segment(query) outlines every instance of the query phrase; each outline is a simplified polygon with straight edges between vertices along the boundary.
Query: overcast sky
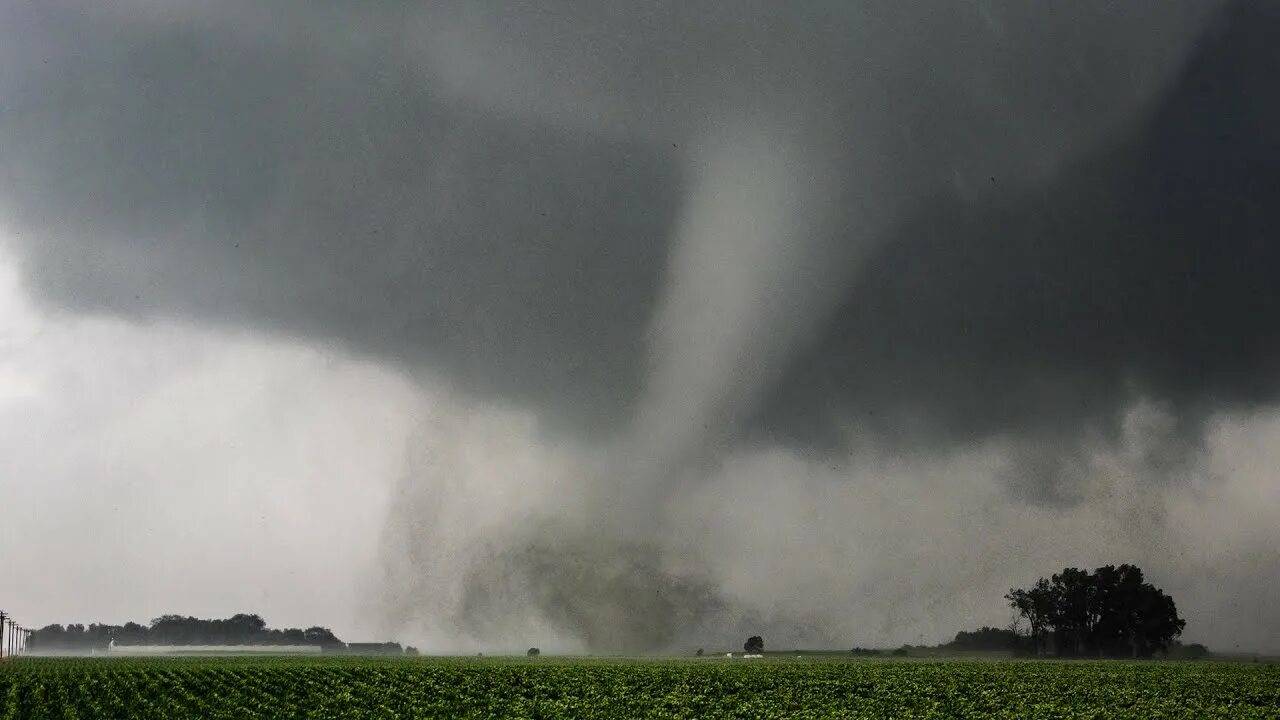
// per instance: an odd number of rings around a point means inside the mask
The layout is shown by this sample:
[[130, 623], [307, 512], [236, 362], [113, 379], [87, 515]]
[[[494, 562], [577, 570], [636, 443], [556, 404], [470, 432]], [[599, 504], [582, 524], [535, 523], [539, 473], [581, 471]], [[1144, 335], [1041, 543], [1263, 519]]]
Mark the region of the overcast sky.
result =
[[1276, 220], [1280, 114], [1267, 83], [1280, 69], [1274, 45], [1280, 14], [1258, 2], [1083, 3], [1050, 9], [1000, 1], [886, 8], [856, 3], [547, 3], [537, 12], [492, 3], [220, 4], [132, 1], [113, 4], [15, 2], [0, 11], [0, 497], [8, 509], [0, 526], [1, 605], [25, 624], [260, 612], [273, 625], [328, 625], [346, 639], [399, 638], [439, 651], [698, 647], [760, 630], [775, 643], [850, 646], [942, 641], [961, 628], [1009, 622], [1003, 592], [1064, 567], [1136, 562], [1177, 600], [1191, 638], [1224, 648], [1277, 651], [1280, 521]]

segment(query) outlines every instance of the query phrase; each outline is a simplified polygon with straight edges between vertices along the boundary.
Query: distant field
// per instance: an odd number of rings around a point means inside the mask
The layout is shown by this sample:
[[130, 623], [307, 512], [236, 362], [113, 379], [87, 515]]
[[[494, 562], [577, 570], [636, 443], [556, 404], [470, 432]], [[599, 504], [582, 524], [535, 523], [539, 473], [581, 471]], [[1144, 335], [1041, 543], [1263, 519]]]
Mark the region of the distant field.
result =
[[1265, 663], [1210, 662], [892, 661], [825, 658], [744, 660], [629, 660], [529, 658], [466, 659], [323, 657], [248, 657], [240, 658], [143, 658], [19, 659], [0, 663], [0, 719], [75, 718], [165, 718], [630, 717], [823, 718], [827, 717], [1188, 718], [1280, 718], [1280, 667]]

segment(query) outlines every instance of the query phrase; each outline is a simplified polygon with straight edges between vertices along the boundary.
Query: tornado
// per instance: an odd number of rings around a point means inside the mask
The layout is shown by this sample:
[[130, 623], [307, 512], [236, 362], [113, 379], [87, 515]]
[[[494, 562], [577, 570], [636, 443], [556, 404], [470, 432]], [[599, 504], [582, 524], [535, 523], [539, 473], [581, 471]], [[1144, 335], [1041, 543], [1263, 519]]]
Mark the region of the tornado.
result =
[[[805, 349], [858, 279], [865, 258], [886, 240], [905, 209], [933, 194], [959, 191], [975, 202], [1006, 188], [1033, 185], [1137, 117], [1168, 80], [1206, 8], [1189, 2], [1159, 9], [1176, 19], [1139, 41], [1144, 9], [1088, 4], [1062, 11], [995, 2], [960, 8], [937, 2], [900, 7], [812, 2], [792, 11], [705, 2], [680, 5], [556, 2], [528, 11], [475, 2], [462, 6], [440, 3], [423, 13], [416, 50], [431, 81], [495, 111], [599, 136], [639, 141], [670, 158], [681, 183], [681, 203], [668, 237], [659, 294], [647, 328], [643, 390], [618, 432], [588, 466], [580, 466], [582, 506], [514, 534], [503, 549], [471, 561], [463, 623], [484, 635], [482, 618], [535, 612], [594, 649], [656, 649], [678, 634], [658, 617], [678, 617], [687, 629], [732, 614], [709, 578], [686, 572], [698, 549], [662, 541], [671, 500], [714, 470], [790, 359]], [[624, 577], [645, 578], [686, 612], [640, 604]], [[1125, 69], [1106, 79], [1095, 72], [1106, 61]], [[1000, 189], [978, 181], [1000, 176]]]

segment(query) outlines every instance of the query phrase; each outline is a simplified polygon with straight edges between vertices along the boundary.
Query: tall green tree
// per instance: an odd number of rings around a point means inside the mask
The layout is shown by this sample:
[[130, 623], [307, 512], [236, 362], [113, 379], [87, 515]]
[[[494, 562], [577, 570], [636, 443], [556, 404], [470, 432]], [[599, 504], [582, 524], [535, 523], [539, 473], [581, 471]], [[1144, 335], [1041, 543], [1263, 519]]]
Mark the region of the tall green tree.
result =
[[1029, 589], [1012, 589], [1005, 597], [1020, 616], [1027, 620], [1039, 655], [1044, 652], [1051, 638], [1054, 653], [1064, 656], [1143, 657], [1166, 652], [1185, 626], [1185, 621], [1179, 617], [1173, 599], [1146, 581], [1140, 568], [1134, 565], [1125, 564], [1118, 566], [1107, 565], [1090, 573], [1077, 568], [1067, 568], [1048, 579], [1041, 578]]
[[1040, 578], [1030, 589], [1011, 589], [1005, 597], [1012, 608], [1018, 611], [1019, 615], [1028, 621], [1030, 634], [1037, 655], [1043, 655], [1047, 649], [1047, 635], [1052, 625], [1055, 609], [1055, 600], [1048, 580]]

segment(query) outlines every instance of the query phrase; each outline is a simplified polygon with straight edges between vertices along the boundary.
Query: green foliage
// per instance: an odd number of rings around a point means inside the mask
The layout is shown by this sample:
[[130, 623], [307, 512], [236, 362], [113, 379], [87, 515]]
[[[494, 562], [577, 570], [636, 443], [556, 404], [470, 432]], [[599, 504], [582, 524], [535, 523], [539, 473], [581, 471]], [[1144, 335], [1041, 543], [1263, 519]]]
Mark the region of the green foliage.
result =
[[152, 644], [165, 645], [215, 645], [238, 644], [273, 645], [315, 645], [331, 650], [341, 648], [344, 644], [327, 628], [320, 627], [276, 629], [268, 628], [265, 619], [255, 614], [240, 613], [226, 619], [206, 619], [170, 614], [155, 618], [146, 626], [131, 621], [122, 626], [93, 623], [86, 627], [81, 624], [60, 625], [50, 624], [33, 632], [28, 644], [30, 650], [44, 652], [85, 652], [104, 649], [113, 641], [120, 646]]
[[962, 652], [971, 651], [1011, 651], [1015, 653], [1021, 653], [1034, 652], [1033, 638], [1019, 634], [1014, 629], [989, 627], [985, 626], [975, 631], [960, 631], [953, 640], [941, 647], [949, 650]]
[[0, 663], [0, 720], [56, 718], [288, 718], [551, 717], [658, 718], [695, 717], [781, 718], [869, 717], [1126, 718], [1272, 718], [1280, 704], [1280, 671], [1268, 664], [1216, 662], [1047, 662], [875, 661], [840, 659], [771, 659], [746, 662], [726, 659], [631, 661], [545, 658], [535, 664], [515, 658], [455, 659], [341, 657], [56, 659], [22, 659]]
[[1141, 568], [1124, 563], [1118, 567], [1110, 565], [1099, 568], [1093, 573], [1076, 568], [1067, 568], [1048, 579], [1042, 577], [1029, 589], [1011, 589], [1004, 599], [1029, 623], [1031, 639], [1038, 653], [1051, 647], [1060, 656], [1119, 657], [1149, 657], [1157, 653], [1166, 653], [1174, 640], [1185, 628], [1185, 621], [1179, 617], [1173, 599], [1145, 580]]

